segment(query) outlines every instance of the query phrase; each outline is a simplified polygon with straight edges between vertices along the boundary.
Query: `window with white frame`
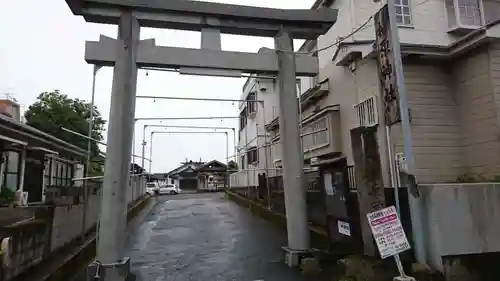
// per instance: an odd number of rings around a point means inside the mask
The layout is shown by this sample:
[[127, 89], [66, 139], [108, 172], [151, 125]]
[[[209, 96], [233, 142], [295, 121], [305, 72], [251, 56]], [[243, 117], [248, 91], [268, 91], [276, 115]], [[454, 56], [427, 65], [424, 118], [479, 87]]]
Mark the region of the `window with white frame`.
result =
[[257, 110], [257, 102], [255, 102], [256, 100], [256, 93], [254, 92], [250, 92], [252, 93], [249, 93], [246, 99], [248, 101], [247, 104], [247, 114], [249, 115], [256, 112]]
[[302, 137], [302, 142], [304, 150], [311, 149], [324, 145], [329, 143], [328, 130], [328, 126], [327, 117], [325, 116], [318, 120], [303, 127], [302, 132], [303, 136]]
[[459, 18], [460, 22], [462, 25], [473, 26], [480, 26], [481, 24], [481, 17], [480, 8], [478, 0], [456, 0], [457, 4]]
[[258, 163], [258, 151], [256, 147], [251, 147], [247, 152], [247, 163], [248, 165], [256, 163]]
[[241, 131], [246, 127], [247, 121], [247, 107], [245, 107], [240, 113], [239, 118], [240, 126], [239, 130]]
[[71, 186], [72, 184], [73, 170], [73, 164], [61, 161], [57, 159], [52, 159], [52, 168], [54, 169], [52, 172], [52, 177], [51, 184], [49, 185], [56, 186]]
[[401, 26], [410, 26], [413, 24], [412, 20], [411, 11], [410, 0], [395, 0], [395, 5], [396, 23]]
[[52, 159], [48, 157], [45, 157], [44, 162], [45, 160], [44, 167], [44, 185], [50, 185], [51, 171]]
[[274, 142], [271, 145], [271, 154], [274, 161], [282, 159], [281, 158], [281, 146], [279, 140]]
[[245, 154], [244, 154], [240, 156], [240, 162], [241, 160], [240, 165], [241, 169], [245, 169], [247, 167], [246, 163], [246, 159]]
[[325, 144], [329, 143], [328, 142], [327, 119], [326, 116], [325, 118], [324, 116], [323, 118], [319, 120], [312, 124], [313, 130], [312, 138], [312, 142], [313, 146], [317, 146]]
[[462, 27], [478, 27], [482, 25], [482, 21], [481, 8], [478, 0], [445, 0], [445, 3], [447, 14], [449, 28]]
[[20, 155], [19, 151], [8, 151], [4, 153], [4, 162], [5, 167], [3, 171], [4, 174], [2, 187], [5, 187], [9, 189], [14, 192], [19, 189], [19, 183], [20, 159]]

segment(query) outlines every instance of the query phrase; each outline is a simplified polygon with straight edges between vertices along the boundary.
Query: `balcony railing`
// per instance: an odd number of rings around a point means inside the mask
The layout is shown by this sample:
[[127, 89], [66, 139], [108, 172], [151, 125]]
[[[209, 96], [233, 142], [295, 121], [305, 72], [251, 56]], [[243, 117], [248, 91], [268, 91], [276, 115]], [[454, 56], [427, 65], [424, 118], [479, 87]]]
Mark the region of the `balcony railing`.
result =
[[485, 24], [487, 24], [500, 19], [500, 1], [494, 0], [445, 0], [446, 9], [448, 22], [448, 26], [451, 32], [469, 32], [478, 28]]
[[356, 110], [357, 120], [358, 124], [357, 125], [358, 128], [368, 127], [372, 127], [378, 125], [378, 116], [377, 101], [375, 96], [372, 96], [354, 105], [354, 109]]
[[314, 122], [309, 124], [305, 125], [302, 130], [302, 143], [304, 152], [308, 152], [329, 145], [330, 142], [328, 126], [328, 118], [325, 116]]
[[[303, 132], [302, 137], [304, 153], [310, 152], [324, 147], [330, 144], [329, 132], [328, 128], [319, 126], [315, 123], [310, 126], [303, 129], [304, 133]], [[271, 144], [271, 153], [272, 159], [274, 163], [280, 162], [282, 159], [282, 150], [280, 140]], [[321, 122], [317, 124], [322, 124]]]
[[280, 161], [281, 159], [281, 144], [279, 141], [271, 144], [271, 153], [273, 161]]
[[258, 174], [263, 172], [265, 171], [260, 171], [257, 169], [249, 169], [245, 170], [239, 171], [230, 175], [230, 187], [232, 188], [236, 188], [254, 186], [258, 186]]

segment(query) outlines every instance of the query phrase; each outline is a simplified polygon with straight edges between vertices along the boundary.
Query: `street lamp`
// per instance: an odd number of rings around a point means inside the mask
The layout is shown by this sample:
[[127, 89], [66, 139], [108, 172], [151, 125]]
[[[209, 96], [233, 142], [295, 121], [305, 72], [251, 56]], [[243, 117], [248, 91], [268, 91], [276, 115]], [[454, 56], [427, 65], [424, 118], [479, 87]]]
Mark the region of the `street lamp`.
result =
[[[92, 135], [94, 120], [94, 111], [95, 97], [96, 79], [97, 73], [103, 66], [93, 64], [93, 69], [92, 88], [91, 93], [91, 104], [89, 116], [88, 136], [87, 149], [87, 154], [85, 176], [87, 179], [89, 176], [90, 165], [91, 155], [91, 151]], [[82, 234], [84, 234], [86, 229], [86, 214], [88, 207], [88, 180], [82, 185], [84, 188], [84, 192], [83, 194], [84, 200], [82, 226]]]
[[228, 148], [229, 144], [228, 139], [228, 132], [223, 132], [203, 131], [190, 131], [186, 132], [176, 131], [172, 132], [160, 131], [153, 131], [152, 133], [151, 131], [150, 142], [150, 157], [151, 159], [149, 167], [149, 173], [151, 174], [152, 153], [153, 151], [153, 135], [156, 134], [225, 134], [226, 136], [226, 161], [227, 163], [228, 153]]
[[86, 177], [88, 177], [89, 167], [90, 163], [91, 145], [92, 140], [91, 142], [93, 128], [94, 118], [94, 110], [93, 112], [95, 102], [95, 98], [96, 78], [97, 73], [102, 67], [103, 66], [95, 65], [94, 64], [93, 69], [92, 87], [91, 100], [91, 104], [89, 120], [88, 135], [87, 152], [86, 173]]

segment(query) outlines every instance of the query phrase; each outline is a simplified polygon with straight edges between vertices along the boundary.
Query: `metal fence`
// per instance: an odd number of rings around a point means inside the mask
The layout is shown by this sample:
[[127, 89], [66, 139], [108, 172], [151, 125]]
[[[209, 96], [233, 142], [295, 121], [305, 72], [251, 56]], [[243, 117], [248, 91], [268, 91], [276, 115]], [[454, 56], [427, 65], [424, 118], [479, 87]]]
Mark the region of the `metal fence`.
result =
[[[240, 181], [241, 186], [231, 186], [232, 190], [246, 197], [270, 208], [274, 212], [286, 215], [286, 209], [284, 197], [284, 186], [282, 176], [278, 176], [266, 177], [265, 171], [262, 171], [256, 175], [257, 179], [254, 186], [245, 186], [247, 182]], [[305, 171], [304, 178], [304, 186], [306, 197], [307, 216], [310, 224], [321, 227], [330, 233], [332, 227], [332, 214], [327, 214], [327, 205], [335, 201], [327, 198], [320, 171]], [[357, 188], [354, 165], [346, 166], [347, 172], [347, 177], [348, 185], [344, 186], [348, 188], [347, 195], [348, 200], [344, 202], [338, 202], [334, 204], [344, 204], [345, 206], [337, 206], [332, 209], [343, 209], [353, 217], [347, 219], [352, 225], [355, 232], [359, 229], [359, 208]], [[351, 249], [358, 249], [360, 244], [359, 237], [356, 237], [356, 241], [349, 242]], [[242, 171], [234, 176], [232, 180], [249, 174]], [[333, 242], [343, 241], [341, 243], [348, 242], [343, 239], [336, 241], [337, 237], [332, 237]], [[335, 226], [337, 225], [335, 219]], [[357, 235], [358, 233], [352, 233]]]
[[[266, 177], [265, 173], [261, 173], [257, 175], [257, 182], [256, 186], [236, 187], [231, 186], [233, 191], [250, 199], [261, 203], [276, 212], [285, 215], [286, 211], [284, 197], [284, 188], [282, 176]], [[311, 223], [315, 225], [325, 226], [324, 193], [319, 182], [319, 172], [309, 172], [305, 174], [304, 188], [306, 192], [306, 197], [308, 218]]]

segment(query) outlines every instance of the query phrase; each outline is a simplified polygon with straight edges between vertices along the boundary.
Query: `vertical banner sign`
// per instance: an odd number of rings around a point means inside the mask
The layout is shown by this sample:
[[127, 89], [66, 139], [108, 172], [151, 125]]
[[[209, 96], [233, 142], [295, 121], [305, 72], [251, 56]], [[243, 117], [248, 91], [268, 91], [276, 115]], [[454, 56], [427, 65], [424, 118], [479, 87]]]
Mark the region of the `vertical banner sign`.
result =
[[375, 240], [380, 253], [381, 258], [384, 259], [388, 257], [397, 255], [402, 252], [410, 249], [410, 246], [394, 205], [381, 210], [366, 214]]
[[397, 85], [397, 81], [395, 69], [395, 61], [393, 49], [393, 44], [399, 44], [399, 42], [392, 42], [391, 32], [393, 32], [393, 29], [390, 24], [388, 6], [384, 5], [375, 15], [374, 19], [376, 36], [375, 44], [375, 48], [377, 55], [377, 61], [379, 78], [383, 104], [384, 110], [385, 125], [388, 126], [401, 122], [401, 117], [399, 103], [399, 94]]

